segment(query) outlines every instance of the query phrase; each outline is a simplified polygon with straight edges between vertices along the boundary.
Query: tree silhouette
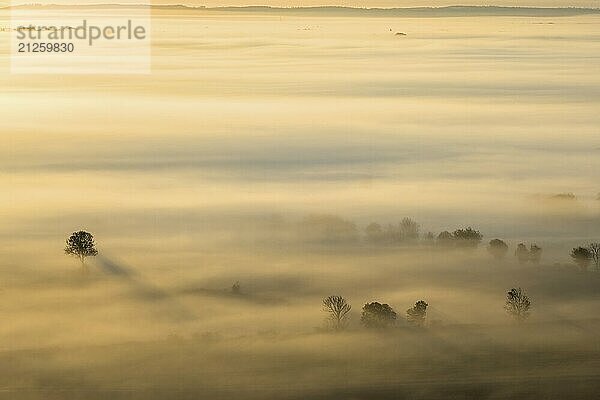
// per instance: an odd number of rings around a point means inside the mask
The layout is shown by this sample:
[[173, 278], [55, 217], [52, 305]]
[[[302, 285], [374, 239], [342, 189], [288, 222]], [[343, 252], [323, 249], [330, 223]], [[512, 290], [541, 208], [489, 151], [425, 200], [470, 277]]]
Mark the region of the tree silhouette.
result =
[[453, 245], [454, 243], [454, 238], [451, 233], [447, 231], [442, 231], [437, 237], [437, 243], [442, 246], [449, 247]]
[[85, 270], [85, 259], [90, 256], [96, 256], [98, 252], [95, 247], [93, 235], [87, 232], [83, 231], [74, 232], [67, 240], [66, 243], [65, 253], [76, 257], [80, 260], [83, 270]]
[[381, 225], [377, 223], [370, 223], [365, 229], [366, 238], [367, 242], [374, 244], [380, 243], [382, 241], [383, 237], [383, 231]]
[[595, 267], [596, 271], [600, 271], [600, 243], [596, 242], [594, 243], [590, 243], [588, 247], [589, 252], [590, 251]]
[[542, 248], [538, 246], [536, 245], [538, 244], [533, 244], [530, 246], [529, 255], [529, 261], [536, 265], [540, 263], [541, 259], [542, 252]]
[[418, 223], [410, 218], [406, 217], [401, 222], [399, 226], [403, 241], [404, 240], [409, 240], [409, 241], [418, 239], [420, 227]]
[[231, 289], [231, 293], [235, 295], [240, 295], [241, 293], [241, 285], [239, 281], [237, 281], [232, 285]]
[[515, 256], [517, 257], [519, 264], [523, 264], [529, 261], [529, 251], [525, 245], [526, 244], [520, 243], [519, 243], [517, 247], [515, 252]]
[[407, 321], [413, 325], [421, 327], [425, 325], [426, 311], [428, 305], [424, 300], [418, 300], [413, 307], [407, 310]]
[[328, 315], [328, 321], [334, 330], [341, 330], [347, 327], [348, 322], [350, 317], [351, 305], [341, 296], [333, 295], [323, 299], [323, 309]]
[[431, 245], [434, 243], [435, 239], [433, 232], [427, 232], [423, 237], [423, 241], [429, 245]]
[[529, 298], [526, 294], [524, 290], [520, 288], [512, 288], [507, 294], [506, 298], [505, 309], [509, 315], [515, 318], [518, 322], [525, 320], [529, 316], [529, 312], [531, 307], [531, 302]]
[[487, 249], [490, 254], [497, 259], [503, 259], [508, 251], [508, 245], [503, 241], [499, 239], [494, 239], [490, 241]]
[[582, 271], [586, 271], [593, 258], [592, 252], [588, 249], [580, 246], [581, 247], [573, 248], [570, 254], [574, 261], [580, 268]]
[[382, 304], [378, 302], [372, 302], [364, 305], [362, 311], [361, 322], [366, 328], [381, 329], [392, 326], [395, 322], [397, 318], [396, 312], [387, 304]]
[[452, 234], [456, 244], [463, 247], [477, 247], [481, 241], [483, 237], [479, 231], [475, 230], [469, 227], [465, 229], [459, 229], [455, 230]]
[[403, 239], [403, 235], [400, 226], [392, 224], [388, 224], [383, 231], [382, 239], [384, 243], [389, 244], [397, 244], [401, 243]]

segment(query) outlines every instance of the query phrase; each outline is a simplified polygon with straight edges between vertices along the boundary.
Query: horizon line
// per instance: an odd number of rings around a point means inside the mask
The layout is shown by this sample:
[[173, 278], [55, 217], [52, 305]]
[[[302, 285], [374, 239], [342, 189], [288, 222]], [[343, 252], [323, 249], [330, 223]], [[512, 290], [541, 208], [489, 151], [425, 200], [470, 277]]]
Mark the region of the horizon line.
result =
[[163, 4], [127, 3], [104, 2], [85, 4], [68, 4], [54, 3], [46, 4], [29, 2], [29, 3], [12, 4], [0, 5], [0, 9], [28, 6], [31, 7], [89, 7], [108, 6], [131, 7], [170, 8], [183, 8], [197, 10], [241, 9], [256, 8], [279, 10], [300, 10], [321, 9], [325, 8], [334, 9], [359, 10], [367, 11], [372, 10], [439, 10], [464, 8], [481, 9], [529, 10], [570, 10], [593, 11], [600, 11], [600, 7], [595, 8], [591, 7], [561, 6], [556, 7], [520, 6], [492, 5], [464, 5], [460, 4], [440, 6], [423, 6], [401, 7], [367, 7], [335, 5], [280, 6], [262, 5], [258, 4], [254, 5], [226, 5], [220, 6], [188, 5], [183, 3], [173, 4]]

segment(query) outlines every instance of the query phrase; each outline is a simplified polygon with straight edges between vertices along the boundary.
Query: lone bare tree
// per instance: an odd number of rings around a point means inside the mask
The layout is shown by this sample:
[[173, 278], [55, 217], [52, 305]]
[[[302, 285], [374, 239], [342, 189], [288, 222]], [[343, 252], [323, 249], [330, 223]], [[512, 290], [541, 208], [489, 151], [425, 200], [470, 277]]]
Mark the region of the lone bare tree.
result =
[[506, 298], [505, 309], [508, 313], [510, 315], [520, 322], [524, 320], [529, 316], [529, 312], [531, 307], [531, 302], [529, 298], [526, 294], [524, 290], [520, 288], [512, 288], [507, 294]]
[[596, 242], [589, 244], [588, 248], [591, 254], [593, 262], [594, 262], [595, 269], [600, 272], [600, 243]]
[[83, 231], [74, 232], [67, 240], [66, 243], [65, 253], [76, 257], [80, 260], [83, 271], [86, 271], [85, 258], [92, 256], [96, 256], [98, 252], [95, 247], [93, 235], [87, 232]]
[[426, 311], [428, 305], [425, 301], [421, 300], [415, 303], [415, 305], [407, 310], [407, 321], [413, 325], [421, 327], [425, 325]]
[[331, 327], [335, 330], [341, 330], [347, 327], [350, 317], [351, 305], [341, 296], [336, 295], [332, 295], [323, 299], [323, 309], [328, 315], [327, 319]]
[[593, 258], [592, 252], [587, 248], [579, 246], [581, 247], [573, 248], [570, 254], [574, 261], [580, 268], [582, 271], [586, 271]]

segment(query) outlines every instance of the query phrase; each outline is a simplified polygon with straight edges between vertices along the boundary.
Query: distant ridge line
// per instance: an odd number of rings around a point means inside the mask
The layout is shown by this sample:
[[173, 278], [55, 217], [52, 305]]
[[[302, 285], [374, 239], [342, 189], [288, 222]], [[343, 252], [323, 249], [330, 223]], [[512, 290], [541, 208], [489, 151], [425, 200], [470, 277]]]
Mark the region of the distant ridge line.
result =
[[24, 9], [33, 8], [64, 9], [85, 8], [83, 9], [128, 8], [136, 8], [147, 7], [158, 10], [181, 10], [193, 12], [230, 12], [253, 13], [316, 14], [343, 15], [355, 15], [413, 17], [441, 17], [464, 16], [507, 16], [552, 17], [600, 14], [600, 8], [556, 7], [522, 7], [500, 6], [458, 6], [424, 7], [368, 8], [337, 6], [276, 7], [268, 6], [221, 6], [217, 7], [191, 6], [182, 4], [166, 5], [125, 4], [113, 3], [99, 3], [97, 4], [65, 5], [59, 4], [26, 4], [0, 7], [0, 9]]

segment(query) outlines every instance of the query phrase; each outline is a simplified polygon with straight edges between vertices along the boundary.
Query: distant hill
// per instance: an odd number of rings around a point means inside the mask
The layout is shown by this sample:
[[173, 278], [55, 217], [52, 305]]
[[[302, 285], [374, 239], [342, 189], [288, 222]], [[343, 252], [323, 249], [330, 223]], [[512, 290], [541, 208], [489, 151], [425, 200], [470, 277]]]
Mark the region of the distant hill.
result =
[[[173, 10], [189, 12], [200, 12], [213, 13], [217, 12], [238, 13], [247, 13], [299, 15], [361, 16], [382, 17], [401, 17], [412, 18], [435, 17], [503, 16], [542, 17], [559, 17], [600, 14], [600, 9], [586, 8], [547, 8], [525, 7], [479, 6], [416, 7], [408, 8], [359, 8], [334, 6], [298, 7], [287, 8], [263, 6], [223, 7], [197, 7], [182, 5], [150, 5], [151, 9], [162, 10]], [[35, 8], [58, 9], [96, 9], [121, 8], [126, 9], [146, 7], [141, 5], [107, 4], [83, 5], [31, 5], [2, 7], [6, 9], [22, 9]]]

